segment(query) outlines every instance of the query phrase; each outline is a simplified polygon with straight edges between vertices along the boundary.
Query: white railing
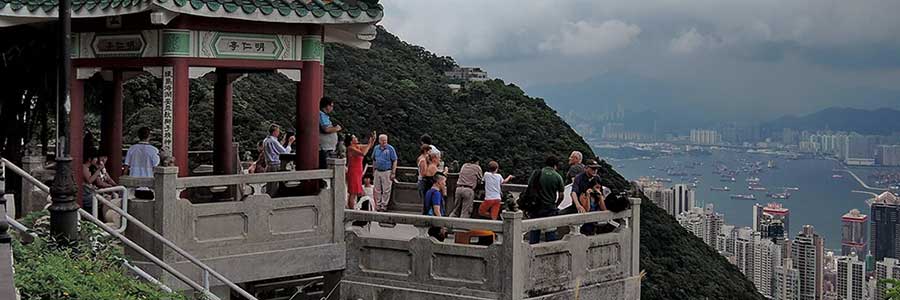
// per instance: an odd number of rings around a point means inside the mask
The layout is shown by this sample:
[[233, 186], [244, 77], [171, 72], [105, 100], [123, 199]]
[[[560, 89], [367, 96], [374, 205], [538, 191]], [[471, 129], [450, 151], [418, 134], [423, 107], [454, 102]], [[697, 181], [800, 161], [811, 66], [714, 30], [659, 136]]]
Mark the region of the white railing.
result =
[[[87, 219], [137, 252], [196, 291], [202, 292], [205, 296], [214, 299], [220, 299], [210, 291], [208, 276], [213, 276], [247, 299], [254, 300], [258, 299], [197, 259], [167, 239], [163, 237], [135, 218], [122, 209], [103, 198], [95, 195], [95, 209], [98, 201], [118, 213], [124, 218], [130, 221], [136, 226], [184, 257], [203, 271], [203, 284], [198, 283], [174, 268], [126, 237], [120, 232], [101, 221], [95, 216], [96, 210], [89, 212], [79, 208], [78, 212], [81, 217]], [[24, 179], [30, 182], [46, 193], [50, 193], [50, 188], [23, 170], [5, 159], [0, 159], [0, 162]], [[136, 271], [139, 276], [153, 279], [148, 282], [160, 282], [142, 270], [129, 264], [128, 268]], [[171, 291], [171, 289], [162, 285], [161, 289]]]

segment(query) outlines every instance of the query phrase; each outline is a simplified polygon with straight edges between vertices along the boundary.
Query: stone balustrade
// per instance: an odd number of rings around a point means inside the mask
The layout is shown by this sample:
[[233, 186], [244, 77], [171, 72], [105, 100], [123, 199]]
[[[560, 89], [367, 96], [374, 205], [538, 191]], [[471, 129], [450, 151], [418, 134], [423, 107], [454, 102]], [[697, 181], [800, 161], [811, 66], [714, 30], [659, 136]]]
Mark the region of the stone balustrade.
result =
[[[503, 221], [495, 221], [356, 211], [345, 212], [347, 255], [348, 262], [341, 288], [342, 295], [348, 299], [522, 299], [575, 299], [577, 294], [580, 299], [640, 299], [639, 268], [638, 264], [640, 199], [632, 199], [632, 209], [618, 213], [598, 212], [524, 220], [521, 212], [503, 212]], [[488, 246], [453, 243], [452, 236], [469, 230], [492, 231], [499, 237], [496, 242]], [[555, 229], [559, 227], [570, 227], [571, 231], [560, 240], [529, 245], [524, 238], [529, 230]], [[578, 233], [580, 224], [613, 221], [620, 225], [608, 233], [587, 236]], [[428, 228], [443, 227], [452, 234], [441, 242], [428, 234]]]
[[[343, 229], [343, 216], [346, 193], [344, 160], [332, 160], [329, 169], [240, 175], [177, 177], [177, 167], [157, 167], [152, 182], [155, 199], [149, 200], [136, 199], [131, 202], [129, 212], [157, 232], [234, 282], [248, 282], [267, 279], [338, 271], [344, 268], [346, 262]], [[260, 192], [245, 196], [239, 201], [195, 203], [182, 198], [183, 190], [193, 188], [208, 188], [277, 182], [330, 181], [331, 188], [323, 189], [316, 195], [273, 197]], [[198, 279], [202, 277], [201, 271], [137, 228], [129, 226], [125, 234], [190, 277]], [[136, 260], [135, 264], [157, 276], [161, 274], [155, 266], [141, 260], [139, 255], [127, 253]], [[128, 184], [147, 185], [146, 179], [123, 179]], [[178, 288], [180, 283], [168, 279], [166, 283]], [[220, 283], [212, 281], [213, 286]]]
[[[152, 187], [156, 199], [132, 199], [129, 205], [130, 214], [231, 280], [240, 283], [321, 273], [334, 284], [340, 281], [340, 299], [505, 299], [640, 299], [639, 263], [640, 199], [632, 199], [632, 208], [619, 213], [597, 212], [525, 220], [521, 212], [503, 212], [503, 221], [422, 216], [417, 213], [422, 209], [415, 182], [416, 168], [401, 168], [392, 192], [393, 213], [345, 211], [346, 191], [344, 160], [330, 160], [329, 169], [240, 175], [178, 177], [175, 167], [158, 167], [153, 178], [121, 177], [120, 183], [128, 187]], [[329, 187], [314, 195], [272, 197], [261, 192], [239, 193], [231, 201], [200, 203], [186, 199], [191, 189], [218, 189], [225, 187], [259, 186], [273, 182], [297, 183], [326, 180]], [[203, 276], [200, 270], [135, 226], [128, 226], [127, 236], [183, 273], [199, 281]], [[135, 260], [134, 264], [176, 289], [186, 289], [181, 283], [129, 250], [127, 254]], [[455, 244], [455, 237], [474, 230], [494, 232], [496, 238], [491, 245]], [[525, 237], [530, 230], [549, 230], [568, 227], [559, 241], [528, 244]], [[601, 234], [585, 235], [579, 233], [579, 227], [586, 223], [604, 223], [612, 220], [620, 226]], [[429, 228], [443, 227], [450, 234], [443, 242], [429, 235]], [[507, 184], [502, 187], [515, 197], [525, 189], [524, 185]], [[450, 174], [448, 199], [452, 201], [457, 174]], [[210, 278], [212, 287], [222, 283]]]

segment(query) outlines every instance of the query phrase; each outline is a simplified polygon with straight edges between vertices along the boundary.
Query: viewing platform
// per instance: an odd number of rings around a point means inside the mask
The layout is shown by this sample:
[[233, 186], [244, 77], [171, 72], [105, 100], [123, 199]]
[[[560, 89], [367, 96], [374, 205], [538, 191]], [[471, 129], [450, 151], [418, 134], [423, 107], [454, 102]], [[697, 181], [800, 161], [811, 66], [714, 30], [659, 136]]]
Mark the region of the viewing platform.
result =
[[[344, 160], [331, 159], [329, 169], [237, 175], [178, 177], [177, 167], [157, 167], [153, 178], [122, 177], [121, 182], [130, 187], [153, 186], [155, 200], [130, 199], [127, 209], [129, 214], [247, 291], [264, 299], [265, 285], [311, 278], [321, 281], [323, 292], [341, 296], [328, 299], [572, 299], [577, 296], [582, 299], [640, 299], [639, 237], [640, 233], [640, 199], [632, 199], [632, 209], [617, 213], [595, 212], [525, 220], [522, 212], [502, 212], [502, 221], [424, 216], [417, 214], [420, 208], [414, 184], [398, 181], [393, 185], [392, 212], [345, 210], [346, 190]], [[192, 279], [209, 282], [210, 289], [222, 299], [230, 299], [227, 287], [138, 227], [128, 223], [124, 232], [127, 237]], [[191, 288], [131, 248], [125, 251], [134, 264], [173, 289], [184, 290]], [[262, 184], [277, 183], [284, 189], [323, 181], [328, 184], [315, 195], [271, 197], [258, 189]], [[241, 192], [235, 201], [193, 203], [190, 195], [227, 190], [227, 186]], [[528, 244], [525, 236], [529, 230], [556, 229], [565, 227], [569, 231], [557, 241]], [[589, 236], [578, 233], [580, 224], [615, 220], [622, 224], [612, 232]], [[445, 227], [449, 235], [443, 242], [427, 234], [430, 227]], [[494, 236], [481, 240], [464, 238], [470, 232], [492, 232]], [[505, 191], [522, 191], [523, 185], [503, 185]], [[452, 191], [458, 174], [450, 174], [448, 191]], [[45, 174], [44, 170], [33, 170], [37, 174]]]

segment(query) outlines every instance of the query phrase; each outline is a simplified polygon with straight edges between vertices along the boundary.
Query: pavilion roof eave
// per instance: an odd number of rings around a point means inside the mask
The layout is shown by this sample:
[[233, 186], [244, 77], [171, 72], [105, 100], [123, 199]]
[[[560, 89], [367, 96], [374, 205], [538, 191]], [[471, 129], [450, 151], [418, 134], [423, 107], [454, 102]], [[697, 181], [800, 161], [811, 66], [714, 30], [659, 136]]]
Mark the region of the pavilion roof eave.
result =
[[302, 16], [292, 11], [285, 14], [274, 11], [267, 12], [262, 9], [249, 9], [245, 10], [241, 8], [233, 12], [229, 12], [223, 8], [214, 10], [206, 7], [196, 8], [189, 5], [179, 6], [175, 1], [155, 2], [155, 5], [169, 11], [183, 14], [215, 18], [224, 18], [263, 22], [307, 24], [332, 25], [339, 24], [374, 24], [379, 22], [383, 17], [383, 12], [379, 10], [372, 14], [366, 13], [360, 13], [357, 17], [353, 17], [348, 13], [344, 13], [333, 15], [328, 14], [318, 17], [311, 13], [307, 13]]
[[[73, 10], [72, 18], [96, 18], [132, 14], [149, 11], [158, 12], [163, 11], [172, 13], [217, 18], [222, 18], [261, 22], [303, 24], [316, 24], [325, 25], [325, 34], [326, 42], [340, 43], [353, 47], [366, 49], [370, 47], [370, 42], [375, 36], [375, 26], [383, 17], [383, 12], [380, 7], [366, 11], [357, 11], [354, 15], [347, 11], [340, 13], [301, 13], [293, 11], [285, 12], [260, 9], [241, 8], [229, 11], [223, 7], [214, 9], [209, 5], [196, 6], [174, 0], [134, 0], [128, 5], [110, 6], [102, 9], [83, 7]], [[57, 11], [56, 6], [36, 6], [12, 5], [13, 1], [22, 0], [0, 0], [0, 28], [32, 23], [49, 22], [57, 19]]]
[[[379, 10], [372, 15], [363, 12], [356, 17], [352, 17], [347, 13], [338, 14], [337, 16], [327, 15], [323, 17], [317, 17], [310, 12], [302, 16], [294, 13], [283, 14], [270, 11], [266, 13], [261, 9], [255, 9], [249, 12], [243, 11], [227, 12], [224, 8], [215, 10], [202, 8], [198, 9], [188, 6], [180, 6], [171, 1], [152, 0], [129, 5], [92, 10], [84, 9], [73, 10], [72, 18], [95, 18], [131, 14], [147, 11], [159, 11], [160, 9], [183, 14], [207, 17], [234, 19], [264, 22], [329, 25], [330, 24], [376, 24], [383, 18], [383, 12]], [[9, 0], [0, 0], [0, 18], [10, 23], [20, 23], [11, 20], [26, 20], [32, 18], [45, 21], [55, 20], [57, 16], [57, 6], [47, 7], [38, 6], [30, 7], [16, 6], [9, 4]]]
[[[16, 6], [4, 1], [9, 0], [0, 0], [0, 7], [0, 27], [6, 27], [29, 23], [48, 22], [56, 20], [58, 16], [57, 9], [55, 5], [51, 7], [45, 6], [38, 7]], [[138, 3], [131, 5], [92, 11], [82, 10], [72, 13], [72, 18], [97, 18], [121, 15], [133, 14], [142, 12], [152, 10], [154, 5], [150, 3]]]

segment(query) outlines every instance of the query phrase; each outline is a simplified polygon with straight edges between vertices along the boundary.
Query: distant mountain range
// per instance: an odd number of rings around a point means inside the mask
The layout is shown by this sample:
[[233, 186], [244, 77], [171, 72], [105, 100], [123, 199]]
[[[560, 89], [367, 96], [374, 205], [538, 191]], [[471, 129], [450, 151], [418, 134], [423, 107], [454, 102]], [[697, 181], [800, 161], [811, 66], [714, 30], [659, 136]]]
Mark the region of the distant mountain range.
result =
[[832, 107], [810, 114], [802, 116], [787, 116], [765, 123], [761, 126], [772, 131], [788, 128], [799, 130], [808, 130], [812, 131], [821, 130], [856, 132], [861, 134], [884, 135], [889, 135], [896, 132], [900, 132], [900, 111], [888, 108], [869, 110], [852, 108]]

